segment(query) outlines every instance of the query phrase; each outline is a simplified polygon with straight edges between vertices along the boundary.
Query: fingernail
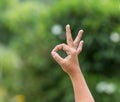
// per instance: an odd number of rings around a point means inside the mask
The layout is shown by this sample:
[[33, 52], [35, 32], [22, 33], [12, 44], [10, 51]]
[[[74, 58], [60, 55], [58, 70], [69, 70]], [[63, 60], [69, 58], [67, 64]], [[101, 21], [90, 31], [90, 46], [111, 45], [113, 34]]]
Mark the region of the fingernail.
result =
[[54, 57], [55, 56], [55, 52], [51, 52], [52, 56]]
[[84, 42], [82, 39], [81, 43], [83, 44]]
[[70, 27], [69, 23], [68, 25], [67, 23], [67, 27]]
[[83, 30], [78, 31], [83, 33], [85, 31]]

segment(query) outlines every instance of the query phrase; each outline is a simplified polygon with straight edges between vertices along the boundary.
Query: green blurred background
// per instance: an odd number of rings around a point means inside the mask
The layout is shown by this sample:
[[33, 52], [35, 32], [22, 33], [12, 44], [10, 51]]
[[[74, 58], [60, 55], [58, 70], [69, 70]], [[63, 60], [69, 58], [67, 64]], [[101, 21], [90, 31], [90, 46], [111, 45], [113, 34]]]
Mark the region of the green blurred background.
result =
[[[70, 80], [68, 76], [64, 73], [60, 67], [52, 58], [50, 54], [51, 51], [54, 47], [57, 44], [65, 42], [65, 25], [70, 23], [72, 30], [72, 34], [73, 38], [75, 38], [79, 29], [83, 29], [84, 33], [83, 38], [85, 43], [84, 44], [83, 51], [79, 57], [80, 64], [86, 80], [91, 91], [96, 101], [97, 102], [120, 102], [120, 38], [120, 0], [0, 0], [0, 102], [74, 102], [74, 97], [72, 85]], [[64, 57], [64, 52], [60, 54]]]

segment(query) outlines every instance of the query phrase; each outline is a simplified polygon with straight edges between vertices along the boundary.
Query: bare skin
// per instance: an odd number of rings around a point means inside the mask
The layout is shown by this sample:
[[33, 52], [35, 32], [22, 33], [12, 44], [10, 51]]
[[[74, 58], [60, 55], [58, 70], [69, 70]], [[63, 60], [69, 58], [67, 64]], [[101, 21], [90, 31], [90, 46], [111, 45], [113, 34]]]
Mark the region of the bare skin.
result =
[[[56, 62], [62, 67], [63, 71], [67, 73], [69, 76], [72, 82], [75, 96], [75, 102], [94, 102], [94, 100], [90, 92], [83, 75], [81, 71], [78, 59], [78, 55], [81, 53], [83, 46], [83, 40], [81, 40], [82, 34], [83, 34], [83, 30], [81, 30], [79, 31], [77, 36], [75, 40], [73, 41], [70, 28], [70, 25], [66, 25], [66, 40], [67, 44], [60, 44], [55, 47], [52, 51], [51, 53]], [[57, 53], [60, 50], [62, 50], [66, 52], [67, 53], [67, 57], [63, 58]]]

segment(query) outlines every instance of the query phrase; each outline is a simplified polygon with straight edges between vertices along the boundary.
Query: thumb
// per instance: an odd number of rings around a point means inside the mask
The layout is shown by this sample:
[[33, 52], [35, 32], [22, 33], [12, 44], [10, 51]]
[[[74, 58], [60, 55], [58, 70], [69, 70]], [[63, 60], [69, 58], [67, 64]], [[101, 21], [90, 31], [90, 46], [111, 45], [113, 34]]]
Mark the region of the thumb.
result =
[[59, 56], [60, 55], [56, 52], [52, 51], [51, 54], [54, 59], [57, 63], [61, 65], [61, 64], [63, 60], [63, 58]]

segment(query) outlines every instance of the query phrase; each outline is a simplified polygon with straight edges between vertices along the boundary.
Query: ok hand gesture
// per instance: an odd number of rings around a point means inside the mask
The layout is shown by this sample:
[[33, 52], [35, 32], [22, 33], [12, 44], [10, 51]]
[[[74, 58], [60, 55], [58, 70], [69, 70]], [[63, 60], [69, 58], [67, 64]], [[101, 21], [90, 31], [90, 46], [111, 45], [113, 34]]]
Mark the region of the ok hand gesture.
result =
[[[79, 67], [78, 56], [82, 50], [83, 45], [83, 41], [81, 39], [83, 31], [84, 30], [81, 30], [79, 31], [77, 36], [74, 41], [73, 41], [71, 33], [70, 25], [66, 25], [66, 40], [67, 44], [60, 44], [56, 46], [55, 47], [52, 51], [51, 53], [56, 62], [60, 65], [65, 72], [69, 74], [67, 75], [72, 75], [77, 73], [80, 69]], [[64, 50], [66, 52], [67, 56], [68, 57], [63, 58], [56, 52], [60, 50]]]

